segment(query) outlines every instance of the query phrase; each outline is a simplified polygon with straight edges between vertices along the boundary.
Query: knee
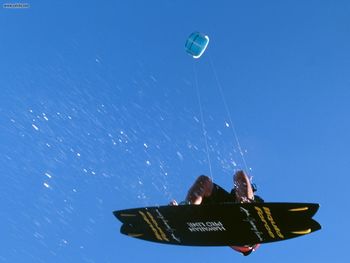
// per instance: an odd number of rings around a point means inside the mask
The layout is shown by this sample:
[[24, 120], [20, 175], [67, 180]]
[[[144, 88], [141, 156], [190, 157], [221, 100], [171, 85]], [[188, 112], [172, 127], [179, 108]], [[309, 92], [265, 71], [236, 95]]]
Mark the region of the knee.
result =
[[201, 184], [212, 184], [212, 182], [211, 178], [205, 175], [201, 175], [196, 179], [196, 183], [197, 182]]
[[195, 204], [197, 205], [202, 203], [203, 197], [207, 197], [211, 195], [213, 188], [213, 183], [211, 179], [207, 176], [203, 175], [200, 175], [196, 180], [190, 189], [187, 195], [186, 200], [190, 202], [191, 204]]
[[239, 170], [235, 173], [234, 178], [236, 181], [242, 181], [247, 179], [249, 180], [247, 175], [246, 174], [243, 170]]
[[195, 185], [203, 189], [204, 195], [205, 196], [209, 196], [211, 194], [213, 187], [213, 183], [211, 178], [205, 175], [200, 175], [196, 180]]

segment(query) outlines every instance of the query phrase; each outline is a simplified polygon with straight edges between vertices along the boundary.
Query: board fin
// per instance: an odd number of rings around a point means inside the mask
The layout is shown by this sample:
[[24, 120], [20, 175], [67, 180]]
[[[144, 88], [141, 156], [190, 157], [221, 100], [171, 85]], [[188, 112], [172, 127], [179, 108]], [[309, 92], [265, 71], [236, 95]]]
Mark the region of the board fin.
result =
[[127, 235], [132, 237], [136, 237], [135, 238], [143, 236], [145, 234], [133, 233], [128, 233]]
[[309, 228], [308, 229], [296, 231], [292, 231], [291, 233], [299, 235], [303, 235], [308, 234], [312, 232], [312, 230], [313, 229]]
[[289, 211], [294, 212], [306, 211], [310, 208], [308, 207], [302, 207], [298, 208], [295, 208], [289, 209]]
[[137, 215], [135, 214], [131, 214], [121, 213], [120, 216], [123, 217], [134, 217]]

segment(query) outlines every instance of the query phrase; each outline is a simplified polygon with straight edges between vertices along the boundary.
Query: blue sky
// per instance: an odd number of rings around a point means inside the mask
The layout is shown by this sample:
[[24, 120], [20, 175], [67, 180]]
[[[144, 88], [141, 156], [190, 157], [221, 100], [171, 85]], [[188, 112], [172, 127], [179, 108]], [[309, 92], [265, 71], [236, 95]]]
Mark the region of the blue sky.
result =
[[[348, 239], [346, 193], [349, 182], [350, 102], [350, 3], [346, 1], [219, 1], [133, 1], [60, 1], [56, 3], [45, 1], [32, 1], [28, 9], [0, 9], [0, 88], [0, 211], [1, 239], [0, 262], [115, 262], [121, 260], [151, 262], [155, 259], [169, 262], [212, 261], [259, 262], [344, 262], [347, 258], [345, 249]], [[211, 248], [166, 246], [128, 238], [119, 234], [120, 223], [111, 215], [113, 210], [150, 205], [166, 204], [172, 198], [183, 200], [189, 187], [199, 174], [210, 174], [207, 156], [209, 152], [214, 181], [229, 190], [232, 186], [232, 173], [244, 166], [230, 128], [225, 127], [231, 114], [253, 180], [266, 201], [317, 202], [321, 207], [316, 217], [324, 229], [311, 235], [288, 241], [265, 245], [250, 257], [245, 258], [225, 247]], [[197, 30], [208, 34], [211, 40], [207, 52], [196, 63], [183, 51], [187, 35]], [[203, 109], [204, 124], [209, 146], [206, 151], [199, 107]], [[193, 67], [197, 70], [201, 106], [198, 102]], [[226, 111], [214, 71], [216, 70], [228, 107]]]

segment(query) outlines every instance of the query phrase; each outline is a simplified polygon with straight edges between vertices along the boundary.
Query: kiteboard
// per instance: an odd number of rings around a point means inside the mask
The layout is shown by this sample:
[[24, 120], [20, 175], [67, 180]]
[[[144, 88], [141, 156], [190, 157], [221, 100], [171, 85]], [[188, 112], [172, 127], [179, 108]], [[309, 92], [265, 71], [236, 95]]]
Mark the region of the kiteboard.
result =
[[320, 224], [312, 218], [319, 208], [319, 204], [309, 203], [218, 203], [220, 204], [196, 205], [164, 206], [148, 207], [114, 211], [115, 217], [122, 222], [120, 232], [125, 235], [144, 240], [167, 244], [195, 246], [223, 246], [236, 245], [238, 246], [281, 241], [305, 235], [321, 229]]

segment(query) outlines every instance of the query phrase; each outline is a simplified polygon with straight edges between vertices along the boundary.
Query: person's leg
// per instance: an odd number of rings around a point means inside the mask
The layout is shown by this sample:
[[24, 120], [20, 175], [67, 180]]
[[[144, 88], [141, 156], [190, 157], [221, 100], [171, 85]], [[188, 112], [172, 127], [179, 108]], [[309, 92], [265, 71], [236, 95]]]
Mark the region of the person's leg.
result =
[[[245, 171], [237, 171], [234, 176], [234, 190], [236, 202], [241, 203], [254, 202], [254, 193], [253, 188], [250, 181], [248, 177], [244, 172]], [[259, 246], [259, 244], [255, 244], [257, 245], [249, 246], [229, 246], [233, 249], [241, 253], [246, 256], [250, 254], [251, 252], [256, 250]]]
[[236, 201], [240, 203], [251, 202], [254, 200], [254, 194], [252, 186], [250, 181], [248, 177], [245, 173], [244, 171], [237, 171], [234, 176], [234, 189]]
[[204, 197], [208, 197], [211, 195], [213, 188], [213, 183], [211, 179], [207, 176], [203, 175], [200, 175], [196, 180], [192, 186], [189, 190], [186, 199], [186, 201], [192, 204], [198, 205], [201, 204]]

